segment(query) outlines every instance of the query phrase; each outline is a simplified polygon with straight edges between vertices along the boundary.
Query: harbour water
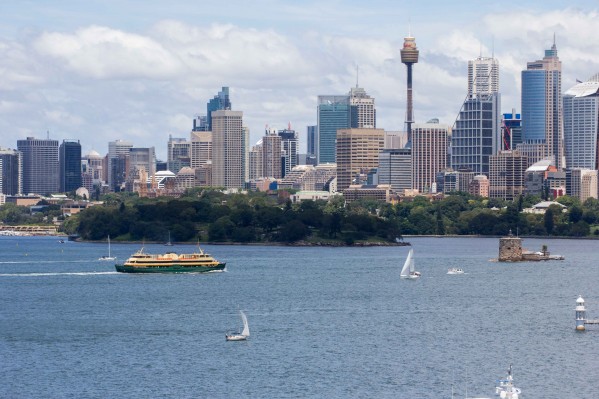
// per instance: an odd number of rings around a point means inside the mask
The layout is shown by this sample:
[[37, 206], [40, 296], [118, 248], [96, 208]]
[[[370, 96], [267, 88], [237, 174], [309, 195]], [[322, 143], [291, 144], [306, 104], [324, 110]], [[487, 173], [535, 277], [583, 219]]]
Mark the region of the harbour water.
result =
[[[409, 238], [415, 253], [416, 268], [423, 276], [415, 281], [399, 280], [399, 272], [410, 247], [336, 248], [245, 246], [202, 246], [212, 255], [228, 264], [223, 273], [160, 275], [132, 275], [115, 273], [113, 263], [96, 260], [107, 253], [106, 244], [60, 242], [52, 237], [0, 237], [0, 398], [450, 398], [453, 384], [456, 399], [467, 396], [493, 396], [496, 378], [504, 377], [509, 364], [513, 365], [515, 381], [524, 398], [596, 398], [599, 391], [599, 327], [581, 333], [574, 330], [574, 305], [579, 293], [585, 298], [589, 317], [599, 318], [599, 268], [597, 262], [599, 241], [524, 239], [524, 247], [536, 250], [546, 243], [552, 253], [564, 255], [565, 261], [510, 263], [491, 262], [497, 257], [498, 238]], [[238, 308], [247, 313], [252, 336], [245, 342], [225, 342], [225, 332], [239, 329]], [[122, 261], [139, 248], [139, 244], [112, 244], [112, 252]], [[145, 245], [148, 252], [191, 251], [191, 246]], [[465, 275], [446, 275], [450, 266], [465, 269]]]

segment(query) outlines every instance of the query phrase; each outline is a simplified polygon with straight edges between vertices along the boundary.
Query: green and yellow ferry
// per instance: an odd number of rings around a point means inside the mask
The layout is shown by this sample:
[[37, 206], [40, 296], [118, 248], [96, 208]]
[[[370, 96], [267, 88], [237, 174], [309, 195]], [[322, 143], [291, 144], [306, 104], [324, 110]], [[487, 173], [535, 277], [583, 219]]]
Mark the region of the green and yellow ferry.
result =
[[184, 273], [188, 272], [195, 273], [213, 271], [223, 271], [227, 263], [221, 263], [205, 252], [198, 246], [198, 251], [190, 254], [178, 254], [174, 252], [168, 252], [164, 254], [146, 254], [143, 247], [129, 258], [122, 264], [115, 264], [116, 272], [133, 273]]

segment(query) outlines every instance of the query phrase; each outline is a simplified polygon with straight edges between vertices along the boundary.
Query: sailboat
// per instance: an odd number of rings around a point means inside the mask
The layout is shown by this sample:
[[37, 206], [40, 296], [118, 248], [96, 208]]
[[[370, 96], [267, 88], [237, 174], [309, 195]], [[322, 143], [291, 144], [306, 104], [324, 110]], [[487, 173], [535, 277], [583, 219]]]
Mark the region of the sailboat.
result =
[[249, 327], [247, 318], [244, 312], [240, 310], [239, 312], [243, 323], [243, 329], [241, 333], [226, 334], [226, 341], [239, 341], [246, 340], [250, 335]]
[[108, 254], [109, 255], [100, 257], [98, 260], [105, 261], [115, 260], [117, 258], [112, 256], [111, 255], [111, 250], [110, 237], [108, 234], [107, 238], [108, 244]]
[[173, 246], [172, 242], [171, 241], [170, 230], [168, 233], [168, 242], [163, 245], [167, 246]]
[[414, 249], [410, 249], [410, 250], [407, 257], [403, 267], [400, 273], [400, 278], [405, 279], [416, 279], [420, 277], [420, 272], [415, 271], [414, 265], [413, 250]]

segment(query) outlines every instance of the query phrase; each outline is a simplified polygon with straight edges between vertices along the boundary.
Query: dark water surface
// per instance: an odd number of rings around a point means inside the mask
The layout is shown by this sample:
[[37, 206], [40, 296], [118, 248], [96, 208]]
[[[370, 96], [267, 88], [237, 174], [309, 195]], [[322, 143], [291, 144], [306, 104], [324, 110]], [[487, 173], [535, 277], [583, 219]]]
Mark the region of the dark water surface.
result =
[[[585, 297], [589, 316], [599, 319], [599, 241], [524, 239], [524, 246], [535, 250], [548, 243], [551, 253], [565, 255], [566, 261], [508, 264], [489, 261], [497, 256], [498, 238], [410, 238], [421, 279], [414, 281], [399, 280], [399, 271], [410, 247], [356, 248], [328, 248], [241, 246], [204, 246], [208, 252], [227, 263], [227, 272], [203, 274], [151, 275], [116, 274], [112, 262], [96, 261], [108, 252], [105, 244], [58, 242], [54, 237], [0, 237], [0, 398], [450, 398], [453, 383], [457, 398], [468, 396], [493, 396], [495, 382], [512, 363], [517, 386], [523, 390], [522, 398], [599, 398], [599, 327], [581, 334], [574, 331], [574, 305], [579, 293]], [[239, 329], [238, 308], [246, 310], [252, 334], [248, 342], [225, 342], [224, 332]], [[112, 244], [112, 252], [122, 261], [140, 247], [132, 244]], [[190, 252], [191, 246], [146, 245], [147, 252]], [[448, 267], [463, 267], [465, 275], [446, 275]]]

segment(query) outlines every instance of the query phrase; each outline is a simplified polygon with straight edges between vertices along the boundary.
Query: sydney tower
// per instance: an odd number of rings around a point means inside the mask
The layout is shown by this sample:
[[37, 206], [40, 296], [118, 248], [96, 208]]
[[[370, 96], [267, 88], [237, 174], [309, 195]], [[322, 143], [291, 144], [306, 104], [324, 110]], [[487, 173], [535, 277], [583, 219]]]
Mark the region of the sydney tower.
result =
[[407, 65], [407, 109], [406, 120], [408, 139], [408, 146], [411, 146], [412, 134], [413, 112], [412, 87], [412, 65], [418, 62], [418, 57], [419, 53], [415, 42], [415, 38], [409, 34], [408, 37], [405, 37], [403, 47], [400, 52], [401, 54], [401, 62]]

